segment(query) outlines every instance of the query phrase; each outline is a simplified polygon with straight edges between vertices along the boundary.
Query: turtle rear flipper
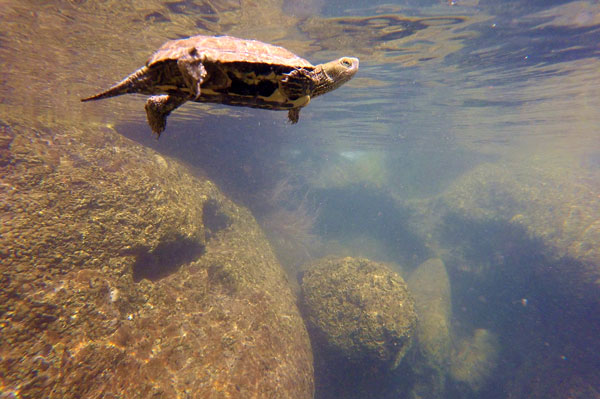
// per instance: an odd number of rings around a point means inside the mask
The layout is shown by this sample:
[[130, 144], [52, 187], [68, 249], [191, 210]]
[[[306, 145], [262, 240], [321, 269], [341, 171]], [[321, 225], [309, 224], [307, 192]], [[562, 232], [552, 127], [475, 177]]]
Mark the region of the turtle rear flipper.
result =
[[153, 132], [158, 139], [166, 127], [166, 121], [169, 114], [175, 109], [187, 101], [188, 101], [188, 98], [174, 95], [160, 95], [158, 96], [152, 96], [148, 98], [145, 107], [148, 122]]
[[207, 72], [202, 62], [202, 58], [198, 53], [196, 49], [192, 48], [189, 53], [177, 60], [177, 65], [183, 77], [186, 84], [190, 88], [192, 99], [194, 100], [198, 100], [201, 94], [201, 85], [206, 77], [207, 76]]
[[299, 118], [300, 108], [293, 108], [288, 111], [288, 118], [291, 124], [295, 124], [298, 123]]

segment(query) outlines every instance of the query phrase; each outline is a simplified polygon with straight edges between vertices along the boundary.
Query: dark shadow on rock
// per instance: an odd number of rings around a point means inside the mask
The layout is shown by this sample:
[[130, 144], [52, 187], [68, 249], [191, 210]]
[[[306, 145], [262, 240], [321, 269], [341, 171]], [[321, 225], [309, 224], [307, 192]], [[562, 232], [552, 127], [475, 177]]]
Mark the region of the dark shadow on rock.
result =
[[204, 245], [196, 240], [183, 237], [175, 237], [177, 238], [165, 240], [158, 244], [151, 252], [143, 249], [133, 250], [137, 257], [133, 267], [133, 278], [136, 283], [144, 279], [155, 281], [163, 278], [177, 271], [179, 267], [194, 260], [203, 254], [205, 250]]
[[231, 225], [231, 221], [228, 215], [223, 212], [219, 204], [216, 200], [211, 199], [205, 202], [203, 206], [203, 224], [205, 228], [205, 237], [207, 241], [213, 236], [220, 231], [225, 229]]

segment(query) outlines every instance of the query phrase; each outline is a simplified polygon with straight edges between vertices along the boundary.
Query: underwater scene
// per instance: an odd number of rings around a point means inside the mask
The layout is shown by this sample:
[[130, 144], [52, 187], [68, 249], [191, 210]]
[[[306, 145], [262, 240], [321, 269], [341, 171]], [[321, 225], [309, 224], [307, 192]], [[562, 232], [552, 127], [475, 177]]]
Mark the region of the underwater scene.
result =
[[600, 399], [600, 0], [135, 0], [0, 0], [0, 398], [357, 399]]

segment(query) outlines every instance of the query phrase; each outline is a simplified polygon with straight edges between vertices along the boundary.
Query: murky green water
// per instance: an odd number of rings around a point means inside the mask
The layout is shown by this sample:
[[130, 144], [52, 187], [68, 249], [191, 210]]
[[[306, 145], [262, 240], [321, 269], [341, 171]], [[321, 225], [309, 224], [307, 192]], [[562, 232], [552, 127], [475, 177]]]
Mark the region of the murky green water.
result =
[[[234, 201], [249, 208], [263, 228], [293, 286], [306, 263], [326, 255], [360, 256], [387, 263], [407, 280], [429, 258], [441, 258], [452, 290], [443, 298], [452, 308], [443, 318], [449, 326], [452, 354], [437, 363], [405, 360], [396, 374], [360, 383], [337, 378], [335, 364], [317, 363], [316, 397], [529, 398], [600, 398], [598, 345], [600, 290], [600, 5], [599, 1], [487, 1], [483, 0], [374, 2], [305, 0], [297, 1], [19, 1], [5, 0], [0, 3], [0, 120], [4, 126], [32, 126], [50, 135], [66, 128], [109, 129], [161, 154], [181, 160], [217, 184]], [[285, 112], [189, 103], [174, 111], [160, 140], [154, 140], [146, 123], [143, 96], [127, 95], [90, 104], [79, 100], [107, 87], [138, 68], [165, 41], [197, 34], [238, 36], [283, 46], [316, 64], [347, 55], [360, 58], [360, 70], [352, 81], [306, 106], [297, 125], [288, 124]], [[11, 386], [0, 374], [0, 397], [19, 397]], [[357, 370], [362, 379], [369, 371]]]

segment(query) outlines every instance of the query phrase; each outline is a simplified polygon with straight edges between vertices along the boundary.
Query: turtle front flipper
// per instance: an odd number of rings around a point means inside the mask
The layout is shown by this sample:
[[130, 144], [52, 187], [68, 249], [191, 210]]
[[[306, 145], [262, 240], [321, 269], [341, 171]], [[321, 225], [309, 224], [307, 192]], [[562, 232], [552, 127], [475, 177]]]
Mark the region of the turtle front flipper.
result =
[[207, 72], [202, 62], [202, 57], [195, 48], [191, 48], [190, 51], [186, 55], [181, 57], [177, 60], [177, 64], [186, 84], [189, 88], [191, 92], [191, 96], [194, 101], [200, 97], [201, 93], [201, 85], [205, 78], [206, 78]]
[[285, 75], [281, 80], [280, 84], [282, 92], [291, 100], [295, 101], [300, 98], [310, 95], [314, 88], [314, 82], [310, 73], [303, 69], [296, 69]]
[[300, 110], [304, 107], [309, 104], [310, 100], [310, 96], [303, 96], [305, 97], [301, 97], [294, 102], [294, 108], [289, 109], [288, 114], [288, 118], [292, 125], [298, 123]]
[[147, 119], [150, 126], [157, 139], [159, 138], [161, 133], [165, 130], [167, 117], [175, 109], [187, 101], [188, 101], [188, 98], [172, 95], [161, 95], [157, 96], [153, 96], [149, 97], [146, 103], [145, 108], [147, 115]]

